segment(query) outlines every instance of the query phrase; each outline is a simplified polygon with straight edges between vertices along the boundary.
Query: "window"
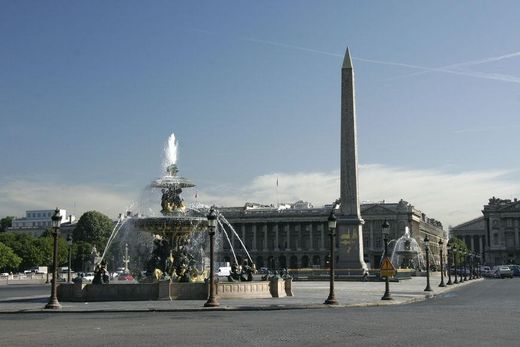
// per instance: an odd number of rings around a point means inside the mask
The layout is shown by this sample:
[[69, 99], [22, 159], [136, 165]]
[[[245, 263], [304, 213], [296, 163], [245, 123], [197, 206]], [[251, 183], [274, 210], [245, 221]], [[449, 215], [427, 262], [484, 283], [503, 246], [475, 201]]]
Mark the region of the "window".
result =
[[494, 233], [494, 245], [498, 245], [498, 233]]

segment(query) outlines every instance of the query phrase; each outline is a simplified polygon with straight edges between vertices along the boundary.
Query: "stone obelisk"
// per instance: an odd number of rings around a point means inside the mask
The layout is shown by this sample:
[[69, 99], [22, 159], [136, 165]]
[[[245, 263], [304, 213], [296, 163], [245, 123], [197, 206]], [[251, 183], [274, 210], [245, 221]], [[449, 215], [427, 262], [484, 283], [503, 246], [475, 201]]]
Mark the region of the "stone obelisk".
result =
[[343, 269], [349, 269], [360, 272], [367, 268], [363, 255], [363, 239], [362, 226], [364, 222], [361, 217], [358, 193], [358, 171], [356, 125], [355, 102], [354, 75], [352, 61], [347, 47], [342, 67], [341, 88], [341, 144], [340, 187], [340, 211], [337, 222], [337, 233], [339, 240], [339, 246], [337, 267]]

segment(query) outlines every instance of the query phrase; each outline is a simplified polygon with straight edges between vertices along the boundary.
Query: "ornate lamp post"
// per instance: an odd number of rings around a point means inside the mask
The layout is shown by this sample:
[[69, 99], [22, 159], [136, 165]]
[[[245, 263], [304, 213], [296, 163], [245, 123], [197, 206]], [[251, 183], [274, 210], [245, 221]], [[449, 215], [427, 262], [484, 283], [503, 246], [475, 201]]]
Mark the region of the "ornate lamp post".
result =
[[480, 261], [481, 257], [480, 254], [477, 254], [477, 278], [481, 278], [481, 259]]
[[463, 251], [463, 274], [463, 282], [467, 281], [467, 251]]
[[335, 275], [334, 271], [335, 257], [335, 243], [336, 217], [334, 211], [335, 205], [334, 205], [328, 218], [328, 222], [330, 241], [330, 288], [328, 297], [324, 303], [324, 304], [333, 305], [338, 304], [337, 299], [336, 301], [334, 290], [334, 279]]
[[441, 238], [438, 243], [439, 244], [440, 260], [440, 261], [441, 281], [439, 285], [439, 287], [444, 287], [446, 286], [444, 282], [444, 268], [443, 249], [443, 242]]
[[71, 283], [71, 258], [72, 252], [73, 238], [71, 233], [70, 232], [67, 238], [68, 250], [68, 267], [67, 282]]
[[455, 273], [454, 274], [455, 279], [453, 283], [455, 284], [459, 284], [457, 272], [458, 271], [457, 266], [457, 260], [458, 250], [456, 246], [454, 245], [452, 248], [453, 252], [454, 266]]
[[473, 274], [474, 266], [474, 258], [472, 250], [468, 255], [469, 263], [468, 261], [469, 273], [468, 280], [473, 280], [474, 278]]
[[210, 293], [209, 297], [207, 301], [204, 305], [204, 307], [218, 307], [219, 303], [217, 302], [216, 297], [214, 279], [214, 241], [215, 231], [217, 227], [217, 214], [212, 206], [208, 215], [207, 215], [209, 231], [208, 231], [210, 238], [210, 276], [209, 280], [210, 286]]
[[448, 268], [447, 272], [448, 276], [448, 282], [445, 284], [450, 285], [454, 284], [453, 283], [451, 277], [451, 264], [452, 266], [451, 260], [452, 254], [451, 245], [451, 241], [450, 239], [447, 243], [447, 264]]
[[427, 284], [425, 289], [423, 290], [426, 291], [432, 291], [431, 287], [430, 286], [430, 271], [429, 252], [429, 240], [427, 234], [424, 239], [424, 243], [426, 254], [426, 274]]
[[62, 218], [60, 212], [57, 207], [54, 214], [51, 218], [52, 222], [52, 227], [53, 231], [52, 233], [54, 241], [53, 246], [53, 273], [51, 287], [51, 295], [48, 303], [45, 307], [45, 309], [60, 309], [61, 306], [57, 298], [57, 285], [58, 249], [58, 239], [60, 224]]
[[[381, 227], [382, 227], [382, 232], [384, 240], [384, 254], [385, 258], [388, 258], [388, 239], [390, 226], [386, 219], [385, 219]], [[381, 300], [393, 300], [390, 293], [389, 286], [389, 276], [385, 276], [385, 292]]]

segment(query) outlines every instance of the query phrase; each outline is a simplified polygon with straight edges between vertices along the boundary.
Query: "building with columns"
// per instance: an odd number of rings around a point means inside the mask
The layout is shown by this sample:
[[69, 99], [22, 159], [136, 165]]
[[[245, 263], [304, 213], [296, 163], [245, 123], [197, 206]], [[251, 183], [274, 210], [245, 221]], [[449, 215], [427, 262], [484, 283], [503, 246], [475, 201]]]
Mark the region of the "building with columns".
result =
[[[239, 236], [258, 268], [265, 266], [272, 269], [283, 268], [297, 269], [302, 268], [327, 268], [329, 260], [329, 244], [328, 217], [332, 206], [316, 208], [309, 204], [299, 202], [292, 205], [285, 205], [280, 208], [255, 204], [247, 204], [243, 207], [227, 207], [218, 209], [225, 217]], [[431, 241], [432, 254], [438, 254], [438, 240], [446, 238], [440, 222], [426, 217], [426, 215], [402, 199], [399, 203], [369, 203], [361, 205], [361, 215], [365, 223], [363, 228], [364, 260], [373, 268], [379, 267], [383, 249], [381, 226], [385, 218], [390, 224], [390, 239], [396, 239], [403, 235], [406, 225], [410, 228], [412, 235], [420, 245], [426, 234]], [[224, 234], [221, 250], [217, 252], [217, 261], [233, 261], [230, 242], [239, 260], [247, 258], [240, 241], [227, 226], [226, 233], [230, 239], [228, 243]], [[337, 263], [341, 264], [341, 252], [336, 252]], [[341, 249], [340, 241], [336, 237], [336, 250]]]
[[482, 211], [483, 216], [474, 219], [456, 226], [450, 230], [450, 234], [456, 236], [464, 241], [469, 249], [481, 255], [484, 263], [488, 265], [495, 265], [516, 263], [520, 263], [520, 200], [500, 199], [492, 197], [484, 207]]

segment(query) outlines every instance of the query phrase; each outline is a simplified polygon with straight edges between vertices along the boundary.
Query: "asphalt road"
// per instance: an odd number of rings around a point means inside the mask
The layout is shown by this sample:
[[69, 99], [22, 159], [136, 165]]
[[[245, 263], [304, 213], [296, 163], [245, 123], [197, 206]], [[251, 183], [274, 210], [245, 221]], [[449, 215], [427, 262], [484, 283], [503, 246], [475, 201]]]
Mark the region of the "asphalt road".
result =
[[36, 313], [0, 314], [1, 337], [0, 344], [4, 346], [61, 346], [65, 345], [98, 346], [106, 345], [115, 346], [230, 346], [234, 345], [271, 346], [438, 346], [518, 346], [518, 328], [520, 320], [520, 278], [499, 280], [487, 280], [449, 292], [444, 295], [415, 304], [360, 308], [330, 308], [299, 310], [220, 312], [167, 312], [121, 313]]
[[4, 285], [0, 286], [0, 302], [12, 298], [30, 297], [37, 296], [50, 296], [50, 284], [39, 284], [35, 285], [29, 284], [11, 284], [9, 285]]

